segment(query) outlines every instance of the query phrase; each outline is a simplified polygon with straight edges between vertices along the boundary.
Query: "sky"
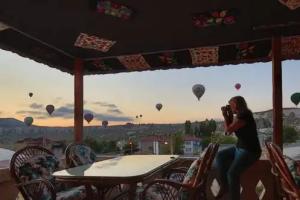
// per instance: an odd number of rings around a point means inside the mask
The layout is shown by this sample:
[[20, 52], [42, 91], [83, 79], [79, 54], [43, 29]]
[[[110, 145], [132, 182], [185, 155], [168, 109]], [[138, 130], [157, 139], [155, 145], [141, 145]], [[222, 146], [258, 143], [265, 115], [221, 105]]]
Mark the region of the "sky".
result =
[[[135, 72], [110, 75], [90, 75], [84, 77], [84, 107], [85, 113], [91, 112], [95, 115], [91, 123], [84, 122], [85, 127], [89, 125], [95, 126], [100, 125], [102, 120], [107, 120], [109, 124], [142, 123], [183, 123], [187, 120], [198, 121], [206, 119], [221, 119], [220, 107], [226, 104], [231, 97], [238, 95], [244, 96], [250, 109], [254, 112], [267, 110], [272, 108], [272, 63], [262, 63], [193, 68], [170, 70], [162, 70], [147, 72]], [[1, 94], [0, 103], [0, 118], [15, 118], [23, 121], [25, 117], [30, 116], [34, 118], [33, 125], [48, 126], [73, 126], [74, 78], [68, 74], [7, 51], [0, 50], [0, 90]], [[300, 92], [300, 61], [285, 61], [282, 66], [283, 80], [283, 107], [296, 107], [290, 100], [290, 96], [295, 92]], [[203, 84], [206, 90], [199, 102], [192, 92], [193, 84]], [[47, 112], [45, 107], [50, 104], [55, 105], [55, 110], [51, 116]], [[159, 112], [154, 106], [160, 102], [163, 106]], [[241, 88], [237, 91], [233, 85], [240, 82]], [[34, 93], [30, 99], [29, 92]], [[143, 116], [136, 119], [137, 115]]]

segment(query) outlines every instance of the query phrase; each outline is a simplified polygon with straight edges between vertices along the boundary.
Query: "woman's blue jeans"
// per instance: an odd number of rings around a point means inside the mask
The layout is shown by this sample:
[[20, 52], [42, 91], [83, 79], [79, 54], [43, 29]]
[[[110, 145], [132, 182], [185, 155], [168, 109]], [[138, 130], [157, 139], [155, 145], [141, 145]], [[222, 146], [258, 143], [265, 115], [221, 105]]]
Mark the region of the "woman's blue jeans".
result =
[[223, 187], [223, 189], [228, 190], [229, 194], [230, 200], [239, 200], [240, 198], [240, 175], [257, 160], [259, 159], [260, 155], [260, 153], [255, 154], [244, 149], [235, 147], [231, 147], [226, 149], [219, 151], [216, 157], [216, 166], [220, 174], [221, 187]]

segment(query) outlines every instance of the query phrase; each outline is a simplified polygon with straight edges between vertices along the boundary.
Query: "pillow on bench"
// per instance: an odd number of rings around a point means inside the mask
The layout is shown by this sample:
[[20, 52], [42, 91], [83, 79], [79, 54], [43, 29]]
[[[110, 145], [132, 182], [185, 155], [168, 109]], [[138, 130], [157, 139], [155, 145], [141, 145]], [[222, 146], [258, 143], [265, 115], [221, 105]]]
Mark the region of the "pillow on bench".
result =
[[291, 172], [293, 179], [294, 177], [295, 182], [299, 188], [300, 186], [300, 161], [297, 161], [289, 157], [284, 155], [284, 159], [288, 167], [290, 172]]

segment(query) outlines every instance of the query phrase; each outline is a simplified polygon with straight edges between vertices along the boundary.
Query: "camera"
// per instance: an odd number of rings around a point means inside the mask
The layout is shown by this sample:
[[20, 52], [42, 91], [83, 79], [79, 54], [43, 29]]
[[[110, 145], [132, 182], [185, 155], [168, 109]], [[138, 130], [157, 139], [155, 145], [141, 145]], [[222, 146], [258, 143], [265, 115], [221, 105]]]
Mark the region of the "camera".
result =
[[226, 107], [225, 105], [226, 111], [231, 112], [231, 108], [230, 105], [226, 105]]

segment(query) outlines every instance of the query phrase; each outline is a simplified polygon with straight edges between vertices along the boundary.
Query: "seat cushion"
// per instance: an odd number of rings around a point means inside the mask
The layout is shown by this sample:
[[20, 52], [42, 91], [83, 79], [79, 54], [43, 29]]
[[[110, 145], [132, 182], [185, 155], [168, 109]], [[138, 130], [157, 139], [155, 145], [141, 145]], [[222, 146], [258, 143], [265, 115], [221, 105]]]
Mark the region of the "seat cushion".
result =
[[193, 162], [190, 166], [184, 178], [183, 183], [186, 184], [192, 185], [194, 182], [195, 181], [198, 170], [200, 164], [200, 160], [198, 159], [194, 161]]
[[58, 169], [59, 163], [55, 156], [51, 155], [38, 155], [29, 159], [22, 164], [19, 168], [19, 175], [20, 179], [26, 182], [27, 181], [34, 180], [40, 178], [45, 178], [51, 182], [55, 181], [52, 175], [52, 173]]
[[56, 200], [81, 200], [86, 198], [87, 194], [86, 195], [86, 190], [84, 186], [80, 186], [78, 187], [70, 188], [70, 189], [63, 191], [57, 193], [57, 195]]
[[284, 156], [284, 159], [288, 167], [290, 172], [291, 172], [291, 174], [294, 179], [294, 180], [298, 187], [300, 187], [300, 161], [297, 161], [287, 156]]
[[72, 161], [75, 166], [79, 166], [87, 164], [91, 164], [95, 162], [96, 158], [96, 155], [94, 151], [89, 147], [85, 145], [77, 144], [79, 145], [75, 145], [70, 148], [70, 152], [69, 157], [70, 155], [70, 160]]

